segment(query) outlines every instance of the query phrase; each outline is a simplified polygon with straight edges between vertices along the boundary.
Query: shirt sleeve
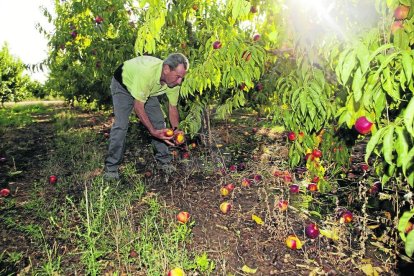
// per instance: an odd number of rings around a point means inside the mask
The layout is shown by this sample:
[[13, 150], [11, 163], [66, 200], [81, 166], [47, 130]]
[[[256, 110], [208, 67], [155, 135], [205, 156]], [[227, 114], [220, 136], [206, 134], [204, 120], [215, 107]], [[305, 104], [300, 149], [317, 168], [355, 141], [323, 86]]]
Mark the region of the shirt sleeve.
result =
[[176, 86], [176, 87], [169, 89], [166, 93], [166, 95], [169, 101], [169, 105], [170, 104], [173, 106], [177, 106], [178, 102], [178, 100], [180, 92], [180, 86]]

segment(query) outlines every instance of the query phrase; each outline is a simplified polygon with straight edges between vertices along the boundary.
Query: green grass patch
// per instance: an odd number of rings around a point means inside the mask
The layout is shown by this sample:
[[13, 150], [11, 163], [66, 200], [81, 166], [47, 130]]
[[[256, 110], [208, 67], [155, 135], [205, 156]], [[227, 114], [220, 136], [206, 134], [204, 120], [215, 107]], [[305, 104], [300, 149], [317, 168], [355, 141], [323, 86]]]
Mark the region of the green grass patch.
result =
[[47, 113], [52, 111], [50, 107], [43, 104], [34, 104], [22, 105], [18, 104], [11, 107], [5, 107], [0, 109], [0, 127], [22, 127], [33, 123], [34, 121], [33, 116]]

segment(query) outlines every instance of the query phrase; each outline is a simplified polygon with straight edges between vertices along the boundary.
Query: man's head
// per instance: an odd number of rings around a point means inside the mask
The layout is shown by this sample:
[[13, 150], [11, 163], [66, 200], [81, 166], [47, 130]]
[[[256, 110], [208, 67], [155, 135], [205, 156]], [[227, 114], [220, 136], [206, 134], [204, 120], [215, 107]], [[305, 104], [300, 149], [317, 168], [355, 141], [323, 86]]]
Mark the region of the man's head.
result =
[[167, 84], [167, 86], [171, 88], [181, 84], [183, 80], [185, 75], [189, 68], [189, 63], [187, 58], [183, 54], [177, 53], [173, 53], [168, 56], [163, 62], [163, 67], [161, 77], [161, 82]]

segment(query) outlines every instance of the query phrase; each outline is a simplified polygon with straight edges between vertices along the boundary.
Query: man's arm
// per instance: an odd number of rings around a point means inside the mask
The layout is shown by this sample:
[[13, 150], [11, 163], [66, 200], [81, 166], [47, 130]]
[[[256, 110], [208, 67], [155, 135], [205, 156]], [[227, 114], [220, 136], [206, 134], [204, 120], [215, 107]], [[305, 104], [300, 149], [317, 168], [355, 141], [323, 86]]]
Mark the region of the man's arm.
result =
[[179, 122], [179, 113], [177, 107], [170, 104], [169, 105], [169, 118], [171, 126], [174, 129], [178, 128]]
[[166, 129], [162, 129], [158, 130], [154, 128], [154, 127], [150, 121], [146, 112], [145, 113], [144, 103], [137, 100], [134, 100], [134, 110], [140, 120], [143, 124], [148, 130], [152, 136], [156, 137], [156, 138], [164, 140], [167, 144], [171, 145], [175, 145], [173, 143], [169, 141], [173, 138], [165, 135], [165, 133]]

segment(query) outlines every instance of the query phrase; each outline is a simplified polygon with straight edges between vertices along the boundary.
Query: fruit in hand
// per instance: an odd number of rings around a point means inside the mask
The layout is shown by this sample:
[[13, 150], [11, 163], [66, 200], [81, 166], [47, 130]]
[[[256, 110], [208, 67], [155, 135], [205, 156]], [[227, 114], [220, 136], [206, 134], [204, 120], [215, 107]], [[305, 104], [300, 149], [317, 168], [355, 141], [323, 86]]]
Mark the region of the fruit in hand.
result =
[[55, 175], [50, 175], [49, 178], [49, 184], [56, 184], [57, 182], [57, 176]]
[[179, 222], [184, 224], [187, 223], [190, 217], [190, 214], [188, 212], [182, 211], [177, 214], [177, 219]]
[[164, 134], [166, 135], [164, 136], [171, 137], [174, 135], [174, 131], [171, 129], [167, 129]]
[[184, 271], [180, 268], [175, 268], [173, 269], [168, 272], [168, 276], [185, 276], [185, 275]]
[[10, 192], [10, 190], [6, 188], [4, 188], [0, 190], [0, 196], [5, 197], [9, 196]]
[[287, 247], [294, 250], [299, 249], [302, 247], [302, 244], [300, 240], [294, 235], [289, 235], [286, 240], [286, 242], [285, 242]]
[[174, 138], [175, 143], [178, 145], [184, 143], [185, 139], [185, 135], [182, 133], [180, 132], [176, 134]]
[[340, 222], [345, 223], [349, 223], [353, 220], [353, 216], [352, 212], [348, 211], [344, 211], [341, 215], [341, 217]]
[[409, 13], [410, 9], [409, 7], [404, 5], [401, 5], [397, 7], [394, 12], [394, 16], [396, 20], [402, 20], [406, 19]]
[[368, 120], [365, 116], [360, 116], [356, 121], [354, 126], [355, 128], [359, 133], [364, 135], [369, 133], [371, 131], [373, 124], [373, 123]]
[[314, 239], [318, 237], [319, 235], [319, 230], [317, 226], [313, 223], [309, 224], [308, 224], [305, 229], [305, 233], [308, 238]]
[[232, 205], [228, 202], [224, 202], [220, 204], [220, 209], [223, 214], [227, 214], [231, 209]]

